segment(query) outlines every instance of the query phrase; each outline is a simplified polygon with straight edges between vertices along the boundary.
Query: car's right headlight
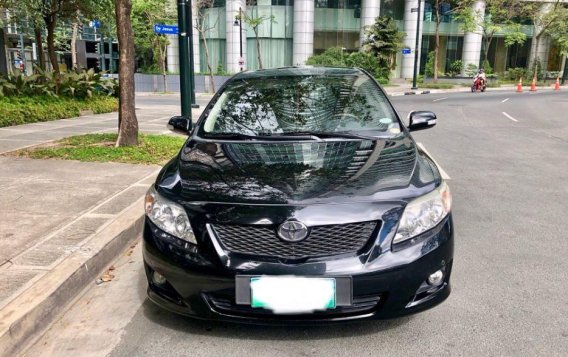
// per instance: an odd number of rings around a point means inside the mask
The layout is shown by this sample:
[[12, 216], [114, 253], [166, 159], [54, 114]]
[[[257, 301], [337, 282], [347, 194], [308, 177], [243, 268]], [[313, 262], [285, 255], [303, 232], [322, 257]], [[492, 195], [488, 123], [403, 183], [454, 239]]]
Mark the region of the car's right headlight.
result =
[[185, 210], [182, 206], [167, 199], [159, 195], [153, 186], [152, 186], [147, 193], [145, 199], [145, 211], [148, 218], [160, 229], [176, 237], [197, 245], [194, 233]]
[[400, 243], [413, 238], [433, 228], [441, 222], [449, 213], [451, 209], [451, 205], [452, 201], [450, 189], [446, 183], [442, 182], [435, 190], [423, 196], [417, 198], [408, 203], [400, 220], [399, 226], [393, 242], [395, 244]]

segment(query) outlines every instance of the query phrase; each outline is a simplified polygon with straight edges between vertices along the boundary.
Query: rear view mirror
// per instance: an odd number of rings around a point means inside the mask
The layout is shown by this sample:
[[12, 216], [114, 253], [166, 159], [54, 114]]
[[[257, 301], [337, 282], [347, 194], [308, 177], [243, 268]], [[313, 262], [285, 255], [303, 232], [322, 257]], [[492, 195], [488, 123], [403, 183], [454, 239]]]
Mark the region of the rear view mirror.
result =
[[185, 117], [181, 116], [173, 116], [169, 121], [167, 125], [168, 129], [176, 133], [185, 135], [189, 135], [191, 131], [191, 120]]
[[409, 125], [408, 127], [409, 131], [416, 131], [430, 128], [436, 125], [437, 119], [436, 114], [430, 111], [414, 111], [409, 114]]

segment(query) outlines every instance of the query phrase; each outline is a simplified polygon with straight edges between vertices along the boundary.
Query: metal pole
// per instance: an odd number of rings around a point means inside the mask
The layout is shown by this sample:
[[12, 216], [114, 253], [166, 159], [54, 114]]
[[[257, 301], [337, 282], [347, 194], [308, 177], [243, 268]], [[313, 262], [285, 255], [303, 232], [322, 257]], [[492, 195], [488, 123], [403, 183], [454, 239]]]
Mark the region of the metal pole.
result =
[[243, 65], [244, 61], [243, 56], [243, 51], [242, 32], [242, 10], [240, 6], [239, 9], [239, 29], [240, 49], [240, 57], [239, 61], [240, 67], [240, 71], [243, 71]]
[[415, 44], [415, 57], [414, 62], [413, 81], [413, 85], [411, 89], [418, 89], [417, 86], [417, 79], [419, 51], [420, 39], [419, 39], [421, 14], [421, 1], [423, 0], [418, 0], [417, 17], [416, 39]]
[[20, 35], [20, 48], [23, 64], [23, 74], [26, 75], [26, 69], [27, 65], [25, 49], [24, 42], [24, 37], [22, 32], [20, 30], [19, 33], [20, 31], [19, 37]]
[[112, 46], [113, 42], [112, 37], [108, 39], [109, 51], [110, 58], [109, 61], [109, 73], [112, 74], [113, 72], [113, 57]]
[[561, 82], [562, 85], [564, 85], [566, 80], [568, 77], [568, 56], [566, 56], [564, 67], [563, 74]]
[[188, 4], [189, 13], [186, 20], [187, 24], [186, 25], [188, 29], [189, 45], [190, 67], [191, 81], [190, 79], [191, 85], [191, 108], [199, 108], [199, 105], [196, 104], [195, 91], [195, 77], [194, 64], [193, 29], [193, 25], [192, 21], [193, 17], [192, 14], [192, 10], [191, 0], [187, 0]]
[[190, 53], [191, 37], [188, 36], [191, 29], [191, 12], [189, 0], [178, 0], [177, 6], [179, 35], [178, 33], [179, 49], [180, 75], [181, 115], [186, 118], [191, 119], [192, 89], [191, 91], [192, 74], [190, 66], [190, 60], [188, 56]]
[[105, 55], [105, 51], [104, 46], [105, 45], [104, 38], [103, 34], [101, 32], [100, 39], [100, 57], [101, 67], [102, 71], [106, 71]]

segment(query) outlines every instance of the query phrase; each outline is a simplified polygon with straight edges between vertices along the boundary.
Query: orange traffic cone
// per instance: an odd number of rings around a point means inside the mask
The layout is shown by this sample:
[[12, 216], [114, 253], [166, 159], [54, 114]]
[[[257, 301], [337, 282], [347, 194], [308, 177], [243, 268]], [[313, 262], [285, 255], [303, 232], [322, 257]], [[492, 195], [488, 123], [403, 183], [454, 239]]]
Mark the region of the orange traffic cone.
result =
[[536, 81], [534, 77], [531, 83], [530, 91], [533, 92], [537, 91], [536, 90]]
[[554, 89], [556, 91], [560, 90], [560, 85], [559, 78], [558, 76], [555, 82]]
[[516, 91], [517, 93], [521, 93], [523, 92], [522, 87], [522, 78], [523, 77], [519, 78], [519, 82], [518, 82]]

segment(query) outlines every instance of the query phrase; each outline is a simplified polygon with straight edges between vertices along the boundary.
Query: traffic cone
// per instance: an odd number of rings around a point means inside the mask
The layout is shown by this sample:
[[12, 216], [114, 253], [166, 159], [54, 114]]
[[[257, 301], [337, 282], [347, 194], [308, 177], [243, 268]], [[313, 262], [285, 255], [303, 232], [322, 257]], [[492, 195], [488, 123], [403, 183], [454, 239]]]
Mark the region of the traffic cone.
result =
[[530, 91], [532, 92], [536, 92], [536, 81], [534, 77], [531, 83]]
[[560, 90], [560, 85], [559, 78], [558, 76], [555, 82], [554, 89], [556, 91]]
[[516, 91], [517, 93], [521, 93], [523, 92], [522, 87], [522, 78], [523, 77], [519, 78], [519, 82], [518, 82]]

